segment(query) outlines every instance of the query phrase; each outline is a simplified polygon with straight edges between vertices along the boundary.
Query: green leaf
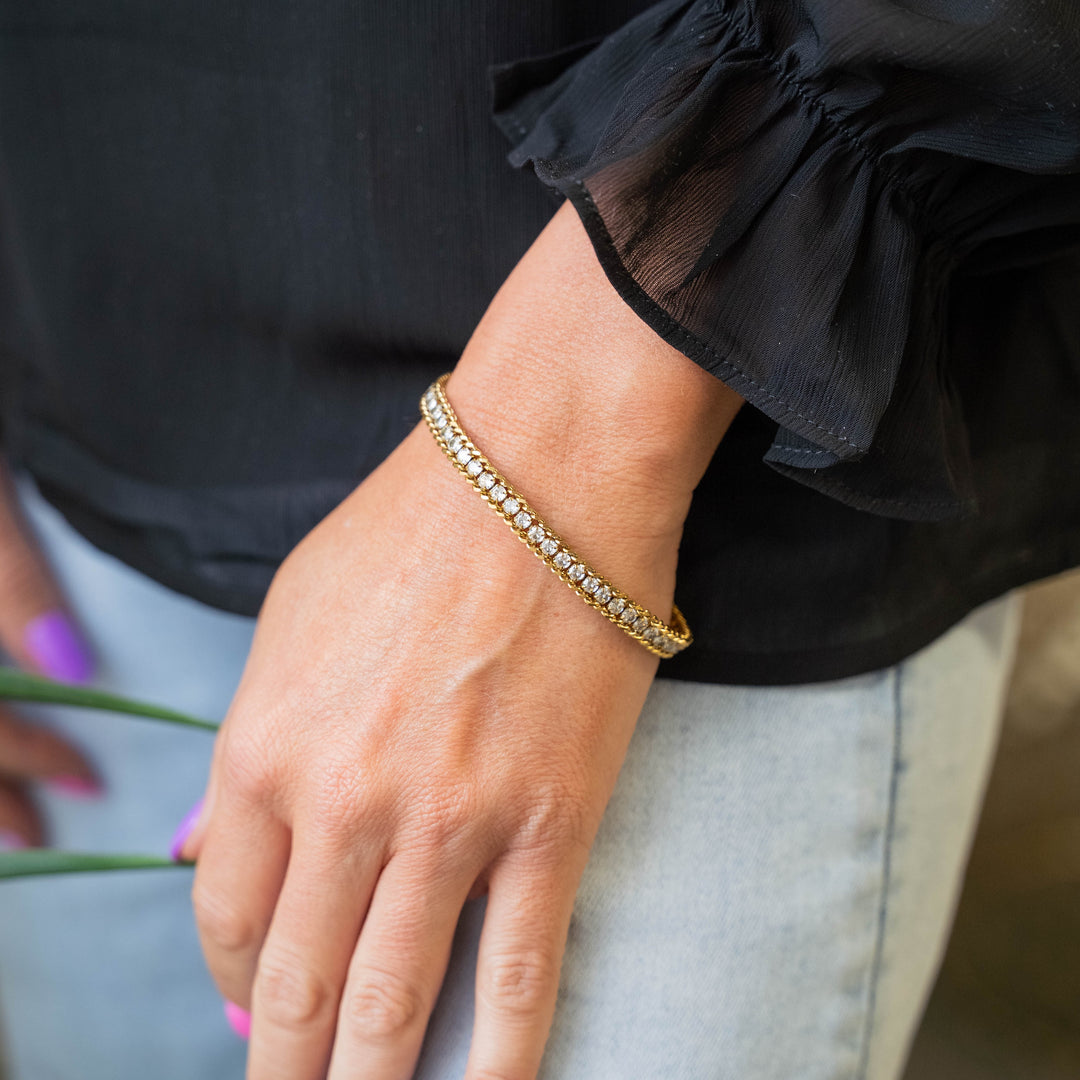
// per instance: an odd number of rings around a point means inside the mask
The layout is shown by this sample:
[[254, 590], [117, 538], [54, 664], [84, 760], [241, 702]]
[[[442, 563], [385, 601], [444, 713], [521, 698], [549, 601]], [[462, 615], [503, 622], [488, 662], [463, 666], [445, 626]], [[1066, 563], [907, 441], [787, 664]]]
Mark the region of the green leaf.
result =
[[16, 700], [77, 706], [134, 715], [210, 731], [217, 731], [219, 724], [186, 715], [171, 709], [132, 700], [100, 690], [56, 682], [9, 667], [0, 667], [0, 698]]
[[42, 875], [123, 870], [176, 868], [192, 864], [176, 863], [169, 859], [157, 856], [102, 854], [58, 851], [51, 849], [28, 849], [11, 852], [0, 853], [0, 880]]

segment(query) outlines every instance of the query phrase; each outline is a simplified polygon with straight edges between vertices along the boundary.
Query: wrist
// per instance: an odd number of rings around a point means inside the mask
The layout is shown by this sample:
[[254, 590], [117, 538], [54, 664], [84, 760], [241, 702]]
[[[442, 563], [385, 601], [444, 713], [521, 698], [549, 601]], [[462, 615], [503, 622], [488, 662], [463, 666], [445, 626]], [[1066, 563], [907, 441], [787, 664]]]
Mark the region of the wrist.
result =
[[575, 211], [566, 203], [510, 275], [481, 321], [446, 386], [447, 395], [471, 436], [567, 539], [574, 540], [614, 576], [620, 567], [658, 596], [664, 582], [673, 582], [678, 543], [693, 491], [743, 399], [661, 339], [620, 298], [605, 277]]
[[[495, 296], [444, 389], [469, 436], [564, 540], [618, 587], [664, 619], [670, 615], [679, 542], [693, 491], [743, 399], [657, 336], [621, 299], [607, 280], [574, 209], [567, 203], [554, 217]], [[423, 423], [407, 441], [424, 469], [440, 472], [457, 486], [453, 500], [465, 532], [492, 514], [446, 460]], [[490, 533], [491, 543], [511, 543], [511, 537]]]
[[681, 525], [692, 493], [742, 400], [739, 395], [663, 340], [636, 315], [608, 282], [575, 210], [566, 202], [509, 276], [478, 325], [448, 383], [447, 392], [482, 438], [490, 438], [509, 455], [544, 448], [544, 461], [574, 471], [581, 482], [583, 460], [601, 484], [647, 500], [666, 530]]
[[[462, 416], [462, 427], [512, 489], [512, 494], [527, 501], [529, 511], [559, 536], [565, 549], [624, 594], [665, 621], [671, 621], [680, 528], [663, 535], [650, 524], [647, 533], [625, 526], [630, 515], [621, 509], [623, 502], [610, 488], [602, 492], [593, 506], [569, 486], [550, 482], [551, 472], [530, 468], [527, 460], [522, 460], [515, 476], [503, 468], [496, 454], [481, 443]], [[563, 602], [564, 616], [581, 617], [590, 625], [602, 626], [596, 614], [564, 588], [537, 559], [530, 546], [518, 542], [503, 513], [452, 463], [423, 420], [398, 449], [408, 472], [424, 478], [426, 514], [440, 520], [439, 541], [434, 554], [449, 548], [478, 562], [486, 579], [499, 577], [510, 567], [515, 567], [513, 590], [516, 595], [531, 595], [529, 590], [538, 587], [550, 602]]]

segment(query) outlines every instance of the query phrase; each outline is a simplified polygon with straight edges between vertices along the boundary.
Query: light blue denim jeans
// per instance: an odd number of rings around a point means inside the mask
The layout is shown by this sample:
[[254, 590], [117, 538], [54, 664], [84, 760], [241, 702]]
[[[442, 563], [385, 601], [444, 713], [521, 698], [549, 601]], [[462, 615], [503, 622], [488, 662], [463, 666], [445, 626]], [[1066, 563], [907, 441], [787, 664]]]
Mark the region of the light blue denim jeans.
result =
[[[889, 669], [837, 681], [789, 687], [750, 688], [657, 680], [651, 691], [582, 883], [569, 936], [556, 1017], [542, 1073], [549, 1080], [896, 1080], [940, 958], [995, 743], [1002, 697], [1016, 639], [1020, 598], [1011, 594], [978, 610], [928, 647]], [[41, 879], [0, 885], [0, 989], [11, 1080], [240, 1080], [245, 1048], [226, 1026], [219, 999], [203, 967], [189, 906], [190, 869]], [[240, 675], [254, 624], [172, 593], [87, 544], [23, 481], [20, 497], [99, 655], [99, 685], [216, 719], [223, 715]], [[56, 846], [99, 851], [166, 852], [175, 826], [204, 788], [211, 737], [123, 717], [38, 707], [35, 714], [68, 733], [92, 754], [107, 783], [107, 797], [79, 803], [42, 792], [41, 800]], [[474, 957], [485, 906], [482, 900], [467, 905], [416, 1077], [450, 1080], [462, 1077], [471, 1030]]]

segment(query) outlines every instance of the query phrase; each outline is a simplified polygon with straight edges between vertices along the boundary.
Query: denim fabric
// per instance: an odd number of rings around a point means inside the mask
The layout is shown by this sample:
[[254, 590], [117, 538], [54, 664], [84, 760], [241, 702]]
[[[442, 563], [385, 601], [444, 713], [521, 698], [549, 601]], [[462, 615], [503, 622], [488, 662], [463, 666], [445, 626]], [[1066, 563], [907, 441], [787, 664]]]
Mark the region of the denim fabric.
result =
[[[544, 1080], [895, 1080], [938, 962], [995, 741], [1002, 694], [1014, 647], [1020, 602], [1011, 594], [978, 610], [937, 641], [894, 667], [844, 680], [793, 687], [736, 687], [658, 679], [653, 686], [583, 880], [570, 931], [557, 1014], [544, 1067]], [[202, 965], [188, 904], [189, 869], [10, 883], [0, 886], [0, 981], [12, 1080], [240, 1080], [244, 1048], [225, 1025], [219, 1000]], [[23, 501], [101, 658], [100, 685], [216, 718], [223, 714], [240, 674], [254, 624], [168, 591], [87, 544], [24, 483]], [[98, 802], [73, 802], [43, 792], [41, 800], [57, 845], [71, 848], [165, 852], [173, 828], [202, 790], [212, 744], [209, 736], [130, 719], [40, 707], [36, 711], [85, 745], [103, 772], [109, 795]], [[417, 1074], [421, 1080], [461, 1077], [471, 1031], [473, 961], [485, 903], [468, 904]]]

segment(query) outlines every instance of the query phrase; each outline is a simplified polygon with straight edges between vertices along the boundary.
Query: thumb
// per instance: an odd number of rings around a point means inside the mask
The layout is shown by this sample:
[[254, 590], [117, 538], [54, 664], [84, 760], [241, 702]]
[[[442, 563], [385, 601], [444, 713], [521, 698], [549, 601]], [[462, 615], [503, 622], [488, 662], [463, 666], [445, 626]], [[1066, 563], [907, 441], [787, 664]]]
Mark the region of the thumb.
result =
[[20, 512], [12, 479], [5, 464], [0, 463], [0, 645], [22, 667], [61, 681], [80, 683], [89, 680], [93, 668], [90, 650], [66, 608], [60, 591]]

